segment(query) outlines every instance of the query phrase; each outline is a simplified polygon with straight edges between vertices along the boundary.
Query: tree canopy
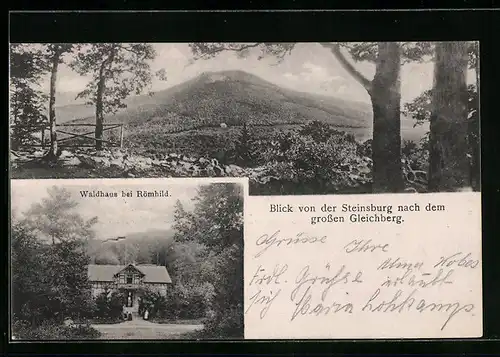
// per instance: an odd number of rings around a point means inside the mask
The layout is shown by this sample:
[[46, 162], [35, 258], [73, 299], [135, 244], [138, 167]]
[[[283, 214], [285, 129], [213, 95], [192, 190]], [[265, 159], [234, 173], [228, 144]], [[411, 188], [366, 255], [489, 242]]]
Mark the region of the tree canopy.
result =
[[34, 131], [39, 129], [40, 125], [45, 123], [48, 119], [45, 115], [47, 96], [41, 88], [40, 84], [43, 76], [49, 69], [45, 60], [43, 49], [38, 46], [33, 46], [22, 44], [11, 44], [9, 57], [10, 71], [10, 84], [9, 88], [10, 96], [10, 124], [14, 124], [11, 134], [11, 143], [15, 149], [20, 145], [34, 142], [32, 135]]

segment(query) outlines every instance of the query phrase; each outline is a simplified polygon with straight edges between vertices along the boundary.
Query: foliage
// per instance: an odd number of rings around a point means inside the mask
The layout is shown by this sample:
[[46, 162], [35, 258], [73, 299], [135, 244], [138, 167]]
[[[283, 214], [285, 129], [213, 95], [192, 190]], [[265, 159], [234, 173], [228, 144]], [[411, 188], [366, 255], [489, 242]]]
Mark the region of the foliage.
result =
[[216, 43], [190, 43], [189, 45], [195, 58], [200, 58], [207, 59], [213, 57], [223, 51], [229, 51], [237, 53], [241, 57], [248, 56], [253, 48], [257, 48], [260, 52], [259, 59], [262, 59], [268, 55], [276, 57], [281, 62], [287, 54], [291, 53], [296, 43]]
[[[313, 121], [309, 123], [302, 126], [299, 131], [298, 130], [299, 135], [306, 136], [310, 136], [314, 141], [319, 142], [325, 142], [329, 140], [333, 135], [344, 135], [344, 133], [336, 129], [329, 124], [318, 121]], [[349, 141], [354, 141], [354, 138], [347, 134], [346, 134]]]
[[[166, 309], [166, 317], [173, 319], [194, 319], [206, 317], [206, 314], [214, 294], [214, 289], [212, 284], [206, 280], [211, 272], [211, 262], [206, 259], [207, 253], [204, 245], [195, 241], [182, 239], [182, 233], [178, 232], [176, 241], [173, 245], [171, 251], [172, 252], [167, 262], [167, 266], [173, 281], [173, 285], [169, 288]], [[191, 216], [183, 210], [182, 206], [178, 203], [176, 209], [176, 225], [179, 227], [183, 226], [189, 228], [183, 231], [188, 235], [191, 228]]]
[[[195, 294], [191, 294], [191, 299], [198, 301], [200, 307], [203, 302], [207, 311], [205, 325], [205, 332], [207, 336], [215, 338], [243, 338], [243, 286], [242, 282], [243, 266], [243, 235], [242, 218], [243, 214], [242, 186], [235, 184], [218, 183], [201, 187], [195, 200], [195, 207], [193, 211], [187, 212], [178, 203], [175, 217], [176, 241], [185, 245], [192, 253], [192, 263], [184, 261], [183, 265], [190, 265], [194, 268], [188, 277], [180, 275], [174, 268], [175, 285], [182, 284], [177, 293], [181, 297], [185, 297], [182, 293], [193, 289], [183, 288], [188, 283], [195, 283]], [[178, 299], [181, 303], [186, 302]]]
[[[399, 192], [402, 188], [402, 168], [400, 164], [400, 138], [390, 134], [394, 131], [392, 125], [397, 127], [400, 119], [399, 103], [400, 99], [400, 89], [395, 84], [399, 83], [399, 74], [402, 63], [410, 61], [421, 61], [432, 53], [433, 46], [427, 42], [393, 42], [383, 43], [379, 42], [343, 43], [326, 43], [319, 43], [330, 50], [332, 54], [347, 72], [366, 89], [370, 95], [374, 108], [379, 108], [373, 112], [374, 129], [372, 151], [373, 189], [377, 192]], [[281, 45], [260, 43], [246, 44], [221, 43], [217, 44], [204, 44], [192, 43], [190, 47], [195, 58], [211, 58], [224, 51], [245, 51], [249, 48], [258, 48], [264, 55], [269, 47], [273, 48], [272, 55], [281, 59], [295, 47], [288, 44]], [[341, 48], [346, 49], [352, 61], [367, 61], [376, 63], [376, 72], [372, 81], [359, 72], [341, 50]], [[388, 91], [389, 86], [394, 90]], [[390, 121], [384, 119], [391, 117]], [[391, 175], [386, 174], [390, 171]]]
[[[479, 113], [479, 108], [478, 93], [476, 85], [468, 85], [468, 140], [469, 150], [468, 154], [471, 160], [472, 176], [474, 189], [478, 189], [480, 177], [480, 157], [480, 136]], [[412, 102], [406, 103], [403, 107], [403, 114], [411, 117], [416, 120], [415, 125], [416, 126], [430, 121], [432, 106], [431, 102], [432, 98], [432, 90], [427, 90], [417, 97]], [[427, 134], [421, 141], [421, 147], [423, 151], [420, 159], [421, 165], [414, 163], [415, 166], [421, 166], [423, 170], [427, 170], [428, 164], [428, 152], [429, 138]], [[476, 64], [472, 62], [471, 66]]]
[[47, 286], [49, 290], [49, 299], [56, 315], [62, 319], [66, 317], [78, 318], [81, 317], [89, 317], [93, 309], [93, 304], [91, 296], [91, 288], [88, 280], [87, 269], [89, 262], [88, 256], [85, 253], [83, 242], [75, 240], [58, 243], [51, 246], [51, 255], [47, 263]]
[[341, 132], [321, 123], [313, 122], [294, 132], [279, 134], [277, 139], [264, 151], [263, 155], [268, 158], [268, 173], [277, 181], [288, 184], [286, 191], [291, 190], [302, 193], [332, 193], [368, 184], [370, 183], [371, 162], [369, 158], [361, 155], [359, 145], [352, 135]]
[[97, 100], [98, 84], [102, 77], [106, 79], [103, 102], [103, 113], [115, 113], [118, 109], [126, 107], [124, 100], [131, 94], [139, 94], [151, 84], [152, 76], [150, 65], [156, 54], [152, 45], [143, 43], [131, 44], [109, 43], [91, 44], [80, 45], [75, 59], [69, 64], [78, 74], [92, 77], [84, 90], [77, 95], [81, 98], [86, 98], [89, 105], [95, 105]]
[[45, 321], [35, 327], [23, 321], [16, 321], [12, 325], [12, 335], [15, 340], [44, 341], [55, 340], [53, 341], [64, 340], [77, 340], [96, 339], [100, 336], [100, 332], [88, 324], [81, 324], [70, 326], [66, 326], [52, 322], [54, 321]]
[[[243, 57], [258, 53], [258, 59], [262, 59], [268, 57], [275, 57], [280, 63], [294, 49], [297, 43], [190, 43], [189, 45], [195, 59], [209, 59], [224, 51], [234, 52]], [[339, 45], [347, 50], [354, 61], [366, 61], [375, 62], [378, 52], [376, 42], [340, 42]], [[403, 58], [406, 61], [420, 61], [428, 56], [432, 54], [433, 47], [431, 42], [401, 42]], [[325, 47], [333, 43], [320, 43]]]
[[371, 145], [372, 143], [372, 139], [368, 139], [359, 145], [358, 150], [359, 151], [357, 151], [360, 156], [371, 157], [372, 155]]
[[67, 242], [49, 246], [40, 244], [32, 234], [20, 224], [14, 227], [12, 233], [12, 258], [13, 304], [13, 315], [15, 319], [27, 321], [35, 326], [45, 320], [53, 320], [61, 322], [66, 317], [76, 318], [89, 317], [93, 309], [86, 269], [88, 263], [85, 255], [75, 247], [76, 242]]
[[125, 298], [123, 292], [117, 291], [110, 292], [107, 288], [103, 292], [96, 296], [95, 301], [95, 312], [93, 316], [99, 319], [103, 319], [113, 321], [120, 320], [122, 319], [123, 309]]
[[141, 315], [147, 310], [149, 314], [149, 318], [156, 318], [154, 317], [163, 318], [166, 316], [167, 311], [167, 299], [165, 295], [159, 290], [154, 288], [146, 287], [142, 289], [142, 296], [140, 302], [139, 308], [139, 312]]
[[11, 266], [12, 288], [12, 311], [14, 319], [29, 321], [30, 323], [37, 324], [47, 317], [51, 317], [52, 313], [49, 303], [46, 279], [47, 279], [45, 266], [47, 251], [47, 247], [41, 244], [34, 235], [23, 224], [17, 223], [11, 227]]
[[232, 161], [237, 165], [245, 167], [250, 167], [254, 165], [254, 157], [256, 149], [256, 142], [255, 138], [252, 134], [251, 129], [244, 121], [239, 138], [236, 140], [234, 150], [234, 158], [230, 161]]
[[34, 143], [36, 140], [33, 134], [40, 131], [40, 125], [46, 123], [47, 119], [45, 115], [47, 96], [40, 88], [40, 82], [43, 75], [48, 69], [44, 59], [42, 50], [36, 47], [20, 44], [10, 44], [10, 84], [9, 88], [10, 96], [10, 106], [9, 110], [10, 120], [10, 124], [13, 124], [11, 135], [11, 144], [15, 149], [22, 145]]
[[[421, 125], [424, 123], [429, 121], [431, 116], [432, 106], [431, 99], [432, 101], [432, 90], [426, 90], [412, 101], [404, 104], [402, 113], [405, 115], [410, 117], [416, 121], [415, 125]], [[468, 109], [469, 113], [469, 119], [474, 120], [478, 113], [478, 96], [476, 86], [472, 84], [468, 86], [468, 101], [469, 105]]]
[[[30, 326], [34, 333], [38, 333], [40, 324], [46, 323], [60, 325], [66, 318], [77, 319], [87, 318], [91, 316], [94, 306], [87, 274], [88, 257], [86, 253], [86, 240], [91, 229], [81, 217], [73, 213], [62, 213], [67, 209], [74, 208], [64, 190], [51, 189], [49, 193], [49, 197], [40, 204], [33, 204], [24, 217], [15, 220], [11, 230], [12, 309], [13, 320], [18, 322], [24, 326]], [[51, 243], [43, 233], [53, 233], [54, 239]], [[61, 209], [60, 217], [50, 214]], [[78, 222], [84, 225], [78, 228]], [[59, 327], [54, 327], [57, 334]], [[72, 220], [71, 224], [64, 220]], [[68, 331], [61, 327], [63, 331]]]
[[86, 221], [76, 210], [78, 204], [72, 197], [71, 193], [63, 187], [53, 186], [47, 190], [48, 197], [42, 199], [40, 203], [34, 203], [25, 214], [25, 224], [36, 233], [39, 239], [51, 240], [53, 244], [68, 241], [73, 241], [78, 239], [87, 240], [92, 239], [94, 235], [92, 226], [98, 222], [98, 217], [94, 217]]

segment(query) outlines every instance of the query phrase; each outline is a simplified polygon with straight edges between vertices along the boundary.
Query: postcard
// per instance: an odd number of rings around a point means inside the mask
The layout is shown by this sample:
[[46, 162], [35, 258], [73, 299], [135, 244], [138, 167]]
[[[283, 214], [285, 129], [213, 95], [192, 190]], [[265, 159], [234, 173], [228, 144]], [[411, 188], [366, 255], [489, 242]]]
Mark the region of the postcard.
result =
[[9, 131], [11, 191], [10, 317], [12, 341], [125, 340], [222, 340], [393, 339], [481, 337], [483, 333], [480, 121], [479, 110], [479, 42], [469, 41], [439, 42], [339, 42], [237, 43], [10, 43]]

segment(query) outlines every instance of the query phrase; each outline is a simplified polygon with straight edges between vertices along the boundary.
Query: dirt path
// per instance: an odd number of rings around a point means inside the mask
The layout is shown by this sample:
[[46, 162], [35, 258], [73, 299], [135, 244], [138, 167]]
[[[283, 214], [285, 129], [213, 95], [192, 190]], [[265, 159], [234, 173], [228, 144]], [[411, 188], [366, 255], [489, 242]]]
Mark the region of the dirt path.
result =
[[113, 340], [118, 339], [177, 339], [182, 338], [182, 335], [189, 332], [202, 329], [203, 325], [170, 324], [158, 324], [140, 319], [136, 319], [131, 321], [126, 321], [122, 323], [114, 324], [97, 324], [92, 326], [100, 331], [101, 335], [100, 339], [109, 339]]

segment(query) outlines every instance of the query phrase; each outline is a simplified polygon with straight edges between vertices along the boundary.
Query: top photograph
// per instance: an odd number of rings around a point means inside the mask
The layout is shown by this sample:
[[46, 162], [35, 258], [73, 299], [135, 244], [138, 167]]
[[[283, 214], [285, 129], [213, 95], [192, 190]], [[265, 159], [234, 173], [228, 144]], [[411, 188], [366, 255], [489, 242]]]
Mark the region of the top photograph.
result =
[[9, 107], [10, 179], [201, 177], [249, 177], [249, 195], [301, 195], [456, 192], [480, 191], [479, 42], [454, 42], [198, 43], [11, 43], [9, 57]]

